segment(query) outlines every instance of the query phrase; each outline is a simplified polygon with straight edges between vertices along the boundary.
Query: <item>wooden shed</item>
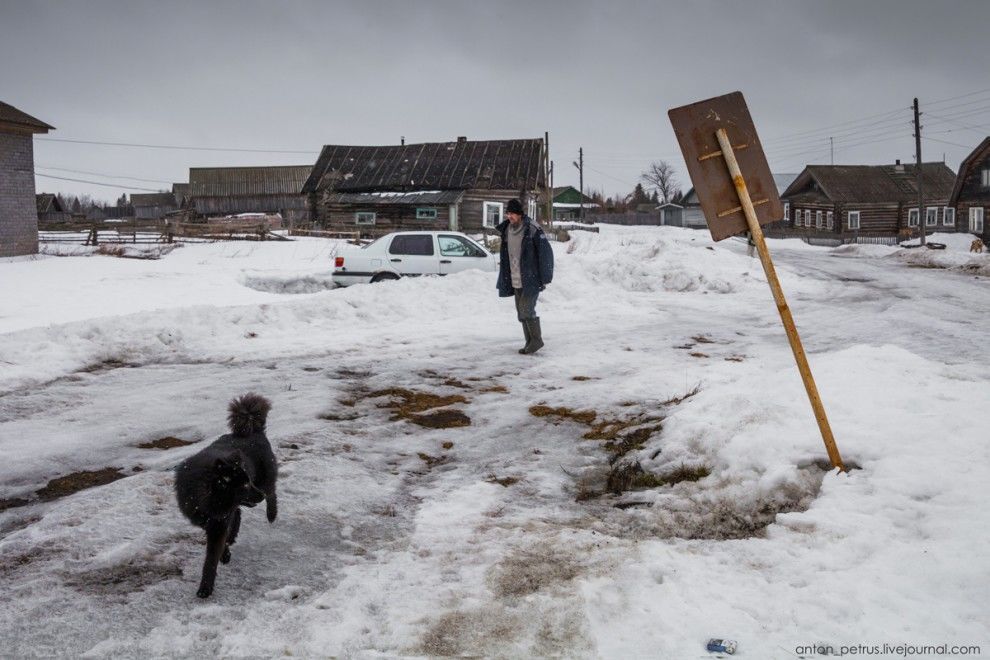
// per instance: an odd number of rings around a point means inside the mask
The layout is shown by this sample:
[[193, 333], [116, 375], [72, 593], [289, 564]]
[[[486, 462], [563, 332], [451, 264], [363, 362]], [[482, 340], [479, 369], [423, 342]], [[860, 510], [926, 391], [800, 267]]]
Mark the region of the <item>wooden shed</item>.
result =
[[358, 231], [367, 236], [374, 236], [401, 229], [444, 229], [477, 232], [496, 227], [504, 218], [505, 205], [511, 198], [520, 198], [531, 217], [540, 219], [540, 194], [545, 192], [545, 152], [543, 139], [470, 141], [460, 137], [456, 142], [371, 146], [325, 146], [302, 190], [308, 197], [312, 219], [316, 224], [332, 231]]
[[987, 224], [990, 219], [990, 169], [990, 137], [986, 137], [962, 163], [951, 193], [949, 204], [956, 210], [958, 230], [968, 232], [983, 238], [984, 243], [990, 243], [990, 232]]
[[64, 208], [57, 195], [48, 193], [41, 193], [36, 195], [36, 205], [39, 224], [54, 224], [67, 223], [72, 221], [72, 215]]
[[583, 194], [571, 185], [561, 187], [554, 187], [552, 191], [552, 204], [555, 220], [578, 220], [582, 215], [581, 210], [583, 205], [585, 215], [600, 212], [600, 206], [590, 197]]
[[131, 204], [134, 210], [134, 218], [144, 220], [155, 220], [163, 218], [168, 214], [175, 211], [179, 208], [173, 193], [167, 192], [162, 192], [158, 193], [148, 193], [140, 194], [136, 193], [131, 195]]
[[924, 220], [927, 232], [942, 231], [956, 231], [955, 212], [948, 204], [955, 178], [951, 169], [941, 162], [922, 164], [922, 183], [925, 208], [922, 214], [918, 209], [916, 166], [897, 162], [892, 165], [808, 165], [781, 196], [790, 216], [785, 223], [788, 228], [810, 236], [827, 236], [839, 238], [851, 238], [857, 236], [895, 236], [920, 231], [920, 222]]
[[312, 171], [311, 165], [296, 166], [232, 167], [190, 168], [188, 184], [174, 184], [173, 188], [179, 190], [187, 205], [203, 216], [223, 216], [249, 213], [280, 214], [289, 221], [307, 216], [307, 200], [301, 189]]

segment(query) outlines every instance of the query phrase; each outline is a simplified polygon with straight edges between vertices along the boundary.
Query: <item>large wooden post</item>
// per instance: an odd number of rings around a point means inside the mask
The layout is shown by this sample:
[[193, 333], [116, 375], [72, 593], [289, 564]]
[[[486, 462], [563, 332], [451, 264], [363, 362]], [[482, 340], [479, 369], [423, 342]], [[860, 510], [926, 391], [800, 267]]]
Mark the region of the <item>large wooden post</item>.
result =
[[793, 319], [775, 271], [755, 209], [726, 130], [720, 127], [715, 133], [740, 201], [753, 241], [756, 245], [761, 262], [766, 275], [802, 379], [822, 435], [829, 457], [833, 466], [845, 472], [845, 468], [838, 450], [815, 382]]

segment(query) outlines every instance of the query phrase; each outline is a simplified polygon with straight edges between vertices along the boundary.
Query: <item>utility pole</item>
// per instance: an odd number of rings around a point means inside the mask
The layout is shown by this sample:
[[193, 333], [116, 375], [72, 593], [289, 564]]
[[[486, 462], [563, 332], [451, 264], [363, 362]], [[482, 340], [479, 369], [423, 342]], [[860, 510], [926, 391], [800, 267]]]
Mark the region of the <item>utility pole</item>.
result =
[[579, 170], [579, 185], [580, 191], [579, 202], [579, 220], [583, 223], [584, 217], [584, 205], [583, 201], [584, 197], [583, 186], [583, 148], [579, 148], [579, 161], [572, 164]]
[[400, 143], [403, 147], [405, 144], [405, 136], [401, 136], [400, 139]]
[[552, 186], [552, 163], [549, 157], [549, 132], [545, 130], [544, 147], [544, 168], [546, 203], [546, 218], [545, 222], [548, 227], [552, 227], [553, 222], [552, 205], [553, 201]]
[[913, 108], [914, 110], [914, 119], [916, 150], [916, 170], [918, 198], [918, 220], [920, 231], [920, 243], [923, 247], [926, 243], [926, 216], [923, 201], [922, 178], [921, 126], [920, 121], [919, 103], [917, 98], [914, 98]]
[[829, 137], [830, 145], [830, 164], [834, 166], [834, 142], [833, 137]]

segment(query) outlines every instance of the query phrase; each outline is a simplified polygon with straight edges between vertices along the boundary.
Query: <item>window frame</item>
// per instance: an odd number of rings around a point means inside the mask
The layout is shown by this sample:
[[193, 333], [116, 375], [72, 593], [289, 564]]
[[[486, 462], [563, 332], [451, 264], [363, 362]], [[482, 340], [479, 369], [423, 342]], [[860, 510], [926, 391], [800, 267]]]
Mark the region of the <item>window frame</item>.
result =
[[956, 208], [949, 206], [945, 206], [943, 209], [943, 226], [955, 226]]
[[811, 221], [812, 215], [812, 211], [809, 209], [804, 209], [804, 220], [805, 226], [809, 228], [812, 226]]
[[[925, 224], [926, 228], [931, 227], [937, 227], [938, 223], [938, 206], [931, 206], [926, 208], [926, 217]], [[929, 222], [930, 216], [934, 216], [933, 220]]]
[[[970, 207], [969, 212], [969, 229], [971, 233], [979, 232], [981, 235], [984, 231], [985, 214], [983, 207]], [[977, 220], [979, 224], [979, 228], [976, 227]]]
[[990, 188], [990, 167], [986, 167], [981, 170], [981, 183], [982, 187], [986, 188]]
[[819, 230], [823, 228], [823, 212], [820, 210], [816, 210], [815, 215], [815, 228]]
[[[482, 201], [482, 226], [485, 228], [489, 228], [493, 229], [495, 228], [504, 221], [504, 215], [505, 203], [496, 201]], [[493, 225], [488, 225], [488, 210], [489, 206], [498, 207], [498, 221]]]
[[918, 207], [908, 208], [908, 227], [918, 227], [920, 224], [920, 212]]
[[783, 202], [783, 206], [784, 210], [783, 218], [786, 220], [790, 218], [790, 207], [789, 202]]
[[[377, 213], [373, 211], [355, 211], [355, 225], [364, 225], [371, 226], [376, 224]], [[362, 221], [362, 216], [371, 216], [370, 222], [366, 220]]]
[[795, 207], [794, 212], [794, 227], [802, 227], [802, 209]]
[[[850, 230], [859, 230], [861, 227], [861, 212], [857, 210], [855, 211], [847, 211], [847, 225]], [[853, 216], [855, 216], [855, 224], [853, 220]]]
[[415, 211], [415, 216], [417, 220], [438, 220], [439, 217], [437, 208], [431, 207], [417, 207]]
[[[412, 234], [401, 234], [394, 236], [387, 249], [387, 254], [399, 256], [420, 257], [435, 257], [437, 254], [436, 240], [432, 234], [423, 234], [416, 233]], [[430, 252], [426, 254], [419, 253], [399, 252], [394, 252], [393, 249], [399, 241], [406, 241], [417, 238], [429, 238]]]
[[826, 228], [830, 230], [834, 228], [834, 211], [826, 211]]
[[[469, 239], [464, 237], [453, 234], [438, 234], [436, 238], [440, 257], [480, 258], [488, 257], [488, 253], [484, 251], [481, 247]], [[470, 248], [479, 252], [479, 254], [472, 255], [468, 254], [448, 254], [444, 252], [444, 248], [442, 243], [442, 239], [452, 239]]]

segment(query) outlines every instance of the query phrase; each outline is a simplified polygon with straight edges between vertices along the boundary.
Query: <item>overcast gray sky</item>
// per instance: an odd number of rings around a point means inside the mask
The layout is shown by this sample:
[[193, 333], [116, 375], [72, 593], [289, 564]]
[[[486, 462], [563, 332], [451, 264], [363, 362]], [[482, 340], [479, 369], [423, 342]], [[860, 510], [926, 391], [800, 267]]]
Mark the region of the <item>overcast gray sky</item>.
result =
[[682, 187], [690, 186], [666, 113], [669, 108], [738, 89], [745, 94], [775, 172], [798, 172], [807, 163], [829, 163], [829, 135], [835, 138], [835, 163], [880, 163], [914, 159], [910, 104], [917, 95], [923, 107], [924, 160], [946, 160], [952, 169], [990, 130], [990, 68], [986, 48], [990, 34], [990, 1], [698, 1], [690, 3], [588, 0], [548, 2], [486, 1], [237, 2], [99, 1], [73, 2], [0, 0], [0, 99], [57, 127], [47, 138], [144, 144], [272, 150], [268, 153], [118, 147], [35, 140], [38, 173], [108, 183], [111, 187], [37, 177], [37, 191], [84, 193], [106, 199], [187, 179], [188, 167], [313, 163], [322, 144], [391, 144], [405, 135], [407, 142], [540, 137], [549, 130], [556, 185], [577, 184], [577, 170], [570, 164], [584, 147], [587, 188], [628, 193], [651, 160], [668, 159], [679, 169]]

